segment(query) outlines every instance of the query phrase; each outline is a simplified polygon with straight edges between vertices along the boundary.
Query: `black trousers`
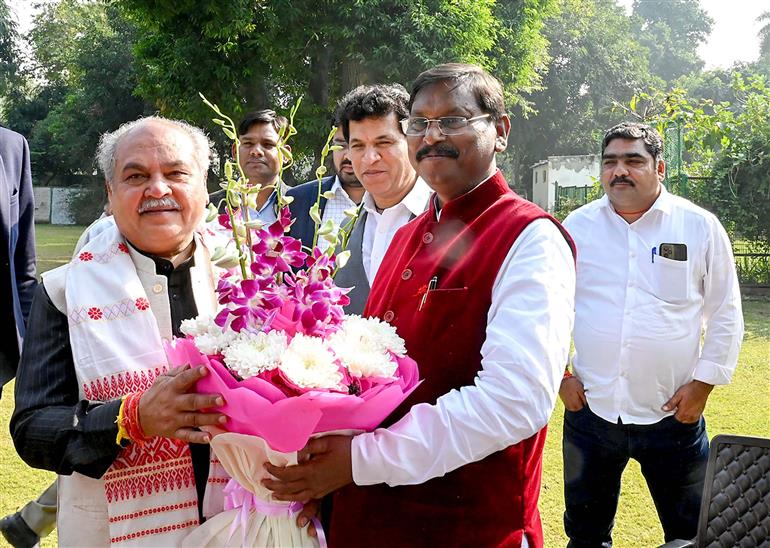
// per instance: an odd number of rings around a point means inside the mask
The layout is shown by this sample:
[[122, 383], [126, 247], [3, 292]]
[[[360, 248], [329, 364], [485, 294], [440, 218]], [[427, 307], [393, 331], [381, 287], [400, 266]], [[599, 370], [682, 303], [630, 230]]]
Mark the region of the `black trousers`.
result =
[[563, 445], [565, 495], [566, 511], [564, 517], [565, 531], [570, 540], [568, 547], [612, 547], [611, 534], [618, 502], [622, 472], [631, 457], [638, 461], [656, 507], [667, 540], [695, 538], [708, 456], [708, 442], [704, 418], [693, 424], [683, 424], [671, 416], [650, 425], [615, 424], [598, 417], [587, 406], [576, 412], [565, 411]]

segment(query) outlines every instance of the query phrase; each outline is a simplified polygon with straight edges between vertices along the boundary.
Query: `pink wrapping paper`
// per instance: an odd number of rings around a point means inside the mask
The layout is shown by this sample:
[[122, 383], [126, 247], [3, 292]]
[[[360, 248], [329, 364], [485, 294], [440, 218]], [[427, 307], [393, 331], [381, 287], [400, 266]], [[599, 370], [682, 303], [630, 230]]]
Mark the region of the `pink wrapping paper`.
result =
[[255, 377], [238, 382], [223, 365], [201, 353], [190, 339], [178, 339], [164, 345], [170, 366], [180, 366], [186, 364], [193, 366], [205, 365], [210, 373], [196, 384], [197, 393], [219, 393], [225, 400], [225, 405], [212, 409], [223, 413], [229, 418], [223, 427], [230, 432], [260, 436], [275, 450], [283, 452], [297, 451], [304, 447], [313, 434], [337, 430], [354, 430], [373, 431], [420, 384], [417, 364], [408, 357], [398, 358], [398, 380], [390, 384], [375, 384], [357, 396], [329, 392], [311, 391], [298, 396], [289, 397], [265, 380]]

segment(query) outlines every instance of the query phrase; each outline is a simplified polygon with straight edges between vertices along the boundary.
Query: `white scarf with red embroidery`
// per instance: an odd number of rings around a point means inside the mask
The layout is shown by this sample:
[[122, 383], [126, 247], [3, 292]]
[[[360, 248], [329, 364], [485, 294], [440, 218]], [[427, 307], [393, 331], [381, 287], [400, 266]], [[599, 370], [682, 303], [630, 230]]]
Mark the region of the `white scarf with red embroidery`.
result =
[[[168, 368], [161, 337], [170, 337], [171, 333], [161, 333], [146, 293], [124, 238], [114, 225], [97, 234], [74, 258], [68, 269], [65, 289], [71, 346], [82, 399], [108, 401], [151, 386], [155, 378]], [[131, 444], [121, 451], [102, 479], [109, 520], [109, 536], [111, 545], [175, 546], [199, 523], [197, 494], [189, 444], [177, 440], [157, 437], [143, 445]], [[213, 456], [204, 502], [204, 515], [209, 516], [222, 510], [222, 489], [227, 476]], [[208, 254], [201, 248], [195, 254], [197, 261], [208, 262]]]

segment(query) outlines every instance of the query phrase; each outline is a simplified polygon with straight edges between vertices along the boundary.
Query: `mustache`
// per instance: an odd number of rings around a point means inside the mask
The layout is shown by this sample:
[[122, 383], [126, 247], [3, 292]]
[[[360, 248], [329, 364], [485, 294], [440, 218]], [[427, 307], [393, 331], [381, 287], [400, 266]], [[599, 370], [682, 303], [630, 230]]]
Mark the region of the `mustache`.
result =
[[159, 209], [173, 209], [180, 210], [181, 208], [177, 201], [170, 197], [166, 197], [159, 199], [148, 199], [141, 203], [138, 211], [140, 214], [150, 210]]
[[415, 155], [417, 162], [421, 161], [425, 156], [430, 155], [443, 156], [451, 158], [457, 158], [459, 155], [459, 151], [447, 143], [439, 143], [432, 146], [426, 145], [419, 149]]
[[619, 183], [624, 183], [628, 184], [633, 187], [635, 187], [635, 183], [630, 179], [624, 176], [614, 178], [610, 183], [610, 186], [613, 186]]

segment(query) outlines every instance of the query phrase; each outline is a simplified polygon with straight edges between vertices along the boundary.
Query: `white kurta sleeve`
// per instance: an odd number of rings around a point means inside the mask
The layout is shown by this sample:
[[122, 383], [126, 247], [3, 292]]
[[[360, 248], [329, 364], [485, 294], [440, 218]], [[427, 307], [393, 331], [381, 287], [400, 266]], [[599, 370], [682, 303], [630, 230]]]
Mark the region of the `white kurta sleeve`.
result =
[[574, 313], [575, 269], [571, 251], [559, 229], [550, 220], [542, 219], [533, 222], [520, 234], [507, 254], [494, 283], [480, 370], [473, 385], [453, 390], [437, 399], [435, 405], [417, 404], [394, 426], [355, 437], [352, 444], [352, 470], [355, 483], [361, 485], [385, 483], [391, 486], [423, 483], [530, 437], [544, 427], [553, 411], [569, 349]]

